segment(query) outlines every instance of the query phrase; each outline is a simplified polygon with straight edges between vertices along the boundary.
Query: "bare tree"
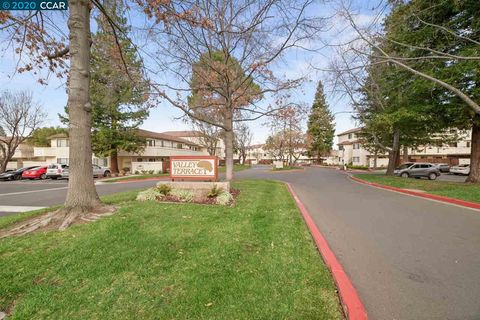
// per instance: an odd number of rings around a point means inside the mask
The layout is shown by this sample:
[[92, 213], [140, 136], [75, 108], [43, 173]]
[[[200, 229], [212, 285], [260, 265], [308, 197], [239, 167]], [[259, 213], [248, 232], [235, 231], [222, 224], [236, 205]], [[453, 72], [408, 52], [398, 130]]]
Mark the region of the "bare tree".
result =
[[[257, 1], [243, 0], [238, 1], [191, 0], [182, 2], [184, 7], [191, 8], [196, 14], [204, 19], [205, 23], [196, 25], [180, 21], [173, 21], [165, 34], [162, 29], [156, 33], [149, 29], [149, 34], [155, 34], [158, 47], [157, 55], [163, 57], [151, 72], [174, 74], [181, 84], [173, 87], [170, 83], [157, 83], [155, 87], [157, 94], [194, 119], [208, 123], [224, 130], [226, 147], [226, 179], [231, 180], [233, 176], [234, 122], [251, 121], [270, 114], [279, 109], [271, 105], [263, 105], [259, 103], [261, 98], [283, 100], [289, 89], [296, 88], [303, 79], [286, 79], [276, 76], [273, 71], [273, 64], [279, 62], [288, 49], [301, 47], [319, 32], [323, 20], [306, 14], [314, 0], [261, 0]], [[209, 98], [189, 103], [186, 95], [190, 92], [200, 92]], [[172, 96], [172, 91], [183, 93], [176, 96]], [[283, 108], [286, 104], [278, 103], [279, 108]], [[203, 68], [194, 68], [199, 62]], [[191, 81], [198, 78], [202, 81]]]
[[267, 124], [271, 129], [273, 141], [279, 141], [276, 143], [277, 147], [285, 148], [285, 151], [279, 153], [281, 154], [285, 153], [290, 166], [295, 164], [302, 153], [306, 151], [306, 136], [303, 131], [302, 125], [307, 115], [307, 109], [304, 105], [296, 105], [292, 106], [287, 106], [284, 108], [275, 112], [269, 119]]
[[[6, 42], [18, 57], [18, 61], [15, 72], [31, 72], [37, 76], [43, 70], [48, 70], [48, 76], [39, 78], [39, 83], [45, 83], [48, 77], [52, 73], [60, 77], [68, 76], [68, 99], [70, 150], [69, 156], [70, 166], [70, 175], [67, 195], [63, 209], [29, 220], [0, 234], [0, 237], [27, 233], [51, 225], [63, 230], [76, 221], [93, 221], [105, 214], [111, 214], [114, 208], [102, 204], [97, 194], [93, 179], [92, 166], [91, 130], [92, 108], [90, 101], [90, 52], [91, 40], [90, 21], [92, 8], [96, 8], [103, 15], [111, 26], [119, 51], [120, 57], [123, 61], [123, 53], [118, 40], [118, 33], [125, 31], [115, 23], [100, 0], [70, 0], [68, 13], [61, 13], [56, 16], [57, 12], [28, 11], [20, 12], [0, 12], [0, 31], [6, 35]], [[195, 15], [191, 12], [182, 12], [180, 7], [173, 8], [176, 4], [172, 1], [160, 2], [153, 0], [140, 0], [130, 3], [129, 7], [138, 6], [142, 14], [155, 19], [160, 24], [169, 20], [182, 19], [195, 24]], [[68, 33], [58, 24], [67, 18]], [[127, 74], [129, 69], [124, 64]]]
[[26, 91], [22, 91], [15, 93], [8, 91], [3, 91], [0, 96], [0, 126], [2, 133], [0, 136], [0, 149], [1, 153], [0, 166], [0, 173], [5, 171], [8, 163], [12, 158], [19, 145], [29, 138], [35, 129], [41, 125], [46, 116], [39, 105], [33, 101], [32, 94]]
[[240, 123], [235, 126], [235, 150], [239, 157], [240, 164], [245, 164], [248, 149], [250, 146], [253, 138], [253, 134], [250, 129], [246, 123]]
[[220, 128], [209, 124], [204, 122], [193, 119], [191, 119], [192, 126], [193, 130], [198, 132], [199, 144], [205, 147], [210, 155], [219, 156], [224, 156], [219, 153], [220, 142], [223, 138], [223, 130]]

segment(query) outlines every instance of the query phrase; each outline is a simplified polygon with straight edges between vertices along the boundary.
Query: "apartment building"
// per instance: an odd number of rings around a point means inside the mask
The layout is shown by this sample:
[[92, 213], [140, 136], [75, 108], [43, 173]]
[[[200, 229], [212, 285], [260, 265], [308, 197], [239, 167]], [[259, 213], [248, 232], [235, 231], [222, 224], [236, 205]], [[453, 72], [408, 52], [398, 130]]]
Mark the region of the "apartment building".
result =
[[[163, 134], [187, 140], [200, 146], [207, 147], [206, 143], [206, 139], [204, 137], [204, 133], [199, 131], [189, 130], [184, 131], [169, 131], [163, 132]], [[225, 145], [223, 139], [219, 138], [216, 142], [215, 150], [213, 155], [217, 156], [221, 159], [225, 159]]]
[[[25, 165], [24, 162], [28, 165], [34, 157], [33, 147], [30, 145], [26, 143], [21, 143], [16, 149], [14, 154], [11, 160], [7, 164], [7, 170], [10, 169], [16, 169]], [[8, 137], [3, 137], [4, 138], [2, 140], [6, 141], [10, 141]], [[1, 158], [1, 153], [0, 156]]]
[[[471, 142], [471, 132], [456, 132], [459, 137], [459, 141], [452, 143], [439, 143], [435, 145], [430, 145], [413, 148], [408, 148], [408, 161], [417, 162], [446, 163], [450, 165], [469, 163]], [[337, 153], [338, 157], [338, 164], [374, 167], [375, 161], [378, 167], [386, 167], [388, 164], [388, 156], [385, 154], [377, 154], [376, 161], [374, 155], [364, 148], [362, 139], [360, 135], [362, 128], [354, 128], [341, 133], [337, 135], [338, 139], [338, 149]]]
[[[139, 170], [165, 170], [171, 156], [178, 155], [206, 155], [208, 154], [205, 148], [197, 144], [185, 139], [161, 133], [139, 129], [137, 134], [145, 138], [146, 142], [145, 148], [140, 152], [134, 152], [119, 151], [118, 156], [118, 161], [119, 169], [127, 169], [133, 172]], [[58, 134], [50, 137], [50, 147], [33, 147], [33, 153], [35, 165], [45, 165], [53, 163], [69, 163], [69, 140], [67, 135], [63, 134]], [[110, 159], [105, 157], [99, 157], [92, 155], [92, 163], [102, 166], [110, 167]]]
[[[246, 161], [247, 163], [256, 164], [271, 164], [273, 161], [278, 160], [272, 153], [264, 149], [264, 144], [256, 144], [250, 146], [247, 148]], [[305, 163], [311, 163], [312, 159], [307, 155], [307, 150], [302, 148], [303, 149], [296, 149], [295, 152], [296, 157], [298, 157], [296, 161], [298, 164]], [[289, 157], [285, 154], [284, 156], [285, 160]], [[235, 156], [238, 158], [238, 155]]]

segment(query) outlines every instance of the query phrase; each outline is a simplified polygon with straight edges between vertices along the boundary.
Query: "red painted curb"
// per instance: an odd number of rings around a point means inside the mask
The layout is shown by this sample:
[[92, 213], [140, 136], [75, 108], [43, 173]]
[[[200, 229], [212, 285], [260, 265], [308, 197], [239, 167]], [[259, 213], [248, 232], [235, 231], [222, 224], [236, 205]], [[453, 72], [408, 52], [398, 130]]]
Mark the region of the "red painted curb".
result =
[[438, 201], [456, 205], [471, 208], [480, 210], [480, 203], [478, 203], [457, 199], [444, 196], [435, 195], [426, 193], [417, 192], [390, 186], [384, 185], [378, 183], [366, 181], [359, 178], [352, 176], [348, 176], [353, 180], [357, 182], [379, 188], [397, 192], [419, 197]]
[[364, 320], [368, 319], [365, 308], [361, 301], [357, 292], [343, 268], [331, 249], [310, 215], [308, 211], [295, 192], [289, 183], [286, 183], [301, 213], [315, 243], [327, 266], [330, 270], [337, 285], [339, 294], [347, 319], [354, 320]]

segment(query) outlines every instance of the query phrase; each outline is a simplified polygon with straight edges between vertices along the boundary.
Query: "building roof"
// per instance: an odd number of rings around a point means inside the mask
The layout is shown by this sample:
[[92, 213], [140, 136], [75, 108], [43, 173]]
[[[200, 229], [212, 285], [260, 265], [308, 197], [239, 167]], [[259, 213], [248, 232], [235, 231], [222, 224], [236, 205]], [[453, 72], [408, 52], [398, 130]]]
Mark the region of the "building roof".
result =
[[200, 137], [203, 135], [201, 131], [186, 130], [184, 131], [166, 131], [161, 133], [171, 136], [178, 137]]
[[255, 145], [251, 145], [246, 148], [247, 149], [252, 149], [261, 148], [265, 145], [263, 144], [253, 144]]
[[[171, 135], [169, 134], [150, 131], [142, 129], [137, 129], [137, 134], [142, 137], [149, 138], [154, 138], [166, 140], [183, 143], [194, 146], [201, 146], [185, 139], [183, 139], [178, 136]], [[50, 136], [49, 139], [62, 138], [68, 138], [68, 135], [64, 133], [61, 133]]]
[[68, 134], [64, 133], [59, 133], [48, 137], [48, 139], [64, 138], [68, 138]]
[[362, 143], [366, 141], [359, 139], [355, 139], [357, 140], [345, 141], [342, 142], [336, 144], [338, 145], [350, 145], [356, 143]]
[[337, 136], [343, 135], [356, 132], [360, 131], [364, 128], [362, 127], [357, 127], [359, 128], [354, 128], [341, 133], [337, 134]]
[[137, 131], [138, 135], [143, 137], [150, 138], [154, 138], [172, 141], [183, 143], [194, 146], [201, 146], [185, 139], [175, 136], [169, 134], [150, 131], [142, 129], [137, 129]]

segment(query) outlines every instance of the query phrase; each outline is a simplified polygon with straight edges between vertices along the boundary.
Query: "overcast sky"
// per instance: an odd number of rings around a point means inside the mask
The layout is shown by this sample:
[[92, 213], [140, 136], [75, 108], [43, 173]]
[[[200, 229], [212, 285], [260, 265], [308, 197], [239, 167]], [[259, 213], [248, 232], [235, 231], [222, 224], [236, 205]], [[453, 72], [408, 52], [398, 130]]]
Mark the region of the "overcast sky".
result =
[[[0, 72], [0, 85], [2, 89], [17, 90], [29, 90], [33, 93], [34, 99], [43, 106], [48, 115], [45, 126], [54, 126], [61, 125], [57, 113], [62, 113], [67, 100], [64, 82], [52, 77], [46, 86], [38, 84], [36, 77], [30, 73], [14, 74], [16, 59], [11, 50], [6, 50], [1, 57]], [[311, 106], [316, 86], [319, 80], [324, 80], [328, 77], [328, 73], [312, 69], [312, 65], [322, 68], [326, 68], [330, 60], [334, 58], [332, 50], [324, 49], [318, 53], [314, 53], [297, 50], [290, 52], [280, 61], [275, 65], [274, 70], [275, 74], [285, 75], [292, 78], [304, 75], [308, 79], [301, 88], [293, 93], [293, 99], [304, 102]], [[183, 113], [165, 101], [151, 111], [150, 116], [141, 127], [148, 130], [161, 132], [162, 131], [191, 129], [183, 121], [175, 119], [181, 117]], [[332, 28], [321, 37], [325, 41], [348, 39], [351, 35], [351, 31], [344, 29], [340, 20], [334, 20]], [[342, 99], [331, 92], [331, 88], [327, 86], [326, 91], [327, 98], [330, 108], [334, 113], [346, 111], [351, 111], [351, 107], [346, 99]], [[262, 124], [266, 121], [261, 119], [249, 124], [254, 134], [253, 143], [263, 143], [269, 133], [269, 129]], [[351, 118], [351, 114], [335, 114], [336, 129], [337, 133], [354, 127], [355, 123]], [[358, 0], [353, 4], [361, 9], [357, 19], [367, 21], [371, 17], [369, 10], [376, 1]], [[331, 15], [334, 11], [334, 2], [322, 3], [318, 2], [310, 12], [316, 12], [323, 16]], [[312, 42], [307, 45], [314, 49], [323, 46], [320, 42]]]

